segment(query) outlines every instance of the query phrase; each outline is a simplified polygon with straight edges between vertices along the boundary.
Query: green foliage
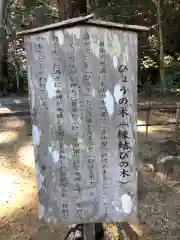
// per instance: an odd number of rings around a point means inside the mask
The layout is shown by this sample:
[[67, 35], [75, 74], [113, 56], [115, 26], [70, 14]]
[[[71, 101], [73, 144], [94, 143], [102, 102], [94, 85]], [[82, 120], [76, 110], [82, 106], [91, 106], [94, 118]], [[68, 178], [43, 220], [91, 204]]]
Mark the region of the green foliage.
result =
[[167, 75], [167, 82], [169, 85], [170, 86], [175, 90], [176, 88], [180, 88], [180, 71], [175, 71]]
[[128, 23], [128, 21], [132, 18], [133, 14], [134, 7], [131, 0], [114, 1], [108, 0], [96, 0], [98, 1], [89, 0], [88, 3], [89, 8], [95, 13], [96, 17], [99, 18], [104, 19], [102, 20], [112, 21], [124, 23]]
[[[15, 67], [13, 63], [8, 58], [8, 76], [6, 90], [8, 92], [13, 91], [17, 92], [18, 91], [17, 86], [17, 75]], [[21, 58], [17, 59], [16, 63], [19, 71], [18, 70], [19, 88], [20, 92], [25, 91], [27, 91], [28, 87], [27, 77], [27, 73], [26, 69], [22, 68], [21, 65]]]
[[38, 0], [10, 0], [7, 11], [6, 26], [5, 31], [6, 29], [7, 46], [5, 47], [9, 48], [6, 51], [8, 56], [5, 63], [6, 65], [6, 72], [2, 75], [4, 75], [5, 83], [3, 87], [3, 92], [14, 91], [27, 91], [27, 72], [25, 60], [25, 53], [23, 49], [23, 39], [16, 39], [16, 32], [21, 31], [21, 30], [47, 24], [54, 22], [57, 18], [56, 11], [55, 13], [54, 8], [49, 5], [49, 1], [43, 0], [44, 1]]
[[[174, 93], [178, 94], [179, 93], [180, 85], [180, 71], [176, 71], [176, 72], [171, 73], [166, 76], [166, 80], [167, 86], [166, 84], [167, 90], [166, 88], [166, 93]], [[155, 94], [159, 94], [164, 92], [164, 88], [162, 87], [161, 82], [155, 83], [157, 84], [152, 84], [152, 83], [148, 78], [147, 81], [143, 84], [142, 89], [147, 95]]]
[[[140, 74], [140, 81], [142, 88], [146, 93], [150, 94], [154, 92], [159, 92], [163, 91], [160, 83], [159, 72], [159, 39], [157, 19], [157, 11], [156, 6], [152, 0], [87, 0], [88, 10], [89, 12], [93, 12], [97, 18], [103, 19], [109, 21], [114, 21], [120, 23], [143, 25], [147, 25], [152, 27], [150, 33], [139, 33], [139, 62], [141, 71]], [[5, 77], [9, 80], [6, 88], [10, 89], [17, 85], [18, 80], [20, 88], [27, 85], [26, 68], [22, 42], [16, 39], [16, 32], [21, 30], [40, 26], [58, 21], [57, 10], [57, 0], [9, 0], [6, 23], [7, 40], [9, 44], [8, 53], [8, 75]], [[179, 32], [180, 26], [180, 6], [179, 1], [165, 1], [161, 0], [161, 10], [164, 40], [165, 60], [165, 66], [168, 68], [172, 61], [179, 61], [180, 55], [180, 36]], [[175, 70], [174, 70], [166, 74], [168, 92], [179, 87], [180, 77], [180, 72]], [[17, 68], [18, 70], [18, 77], [17, 74]]]
[[157, 68], [158, 67], [156, 62], [149, 56], [144, 56], [144, 57], [141, 61], [141, 68], [144, 69], [142, 68], [146, 69], [153, 68]]

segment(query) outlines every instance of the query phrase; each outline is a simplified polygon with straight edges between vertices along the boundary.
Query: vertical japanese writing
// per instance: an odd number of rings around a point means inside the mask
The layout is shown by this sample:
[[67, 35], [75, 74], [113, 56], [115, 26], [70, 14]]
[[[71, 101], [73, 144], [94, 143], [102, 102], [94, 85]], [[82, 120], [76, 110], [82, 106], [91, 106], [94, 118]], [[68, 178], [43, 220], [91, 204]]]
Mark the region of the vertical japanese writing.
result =
[[103, 199], [104, 217], [107, 218], [108, 216], [108, 151], [109, 153], [108, 144], [108, 129], [106, 119], [107, 121], [107, 112], [105, 103], [104, 98], [105, 100], [107, 88], [104, 86], [104, 82], [107, 78], [106, 68], [105, 55], [105, 51], [104, 42], [100, 42], [99, 46], [100, 50], [100, 66], [99, 71], [100, 91], [100, 121], [101, 131], [100, 135], [101, 139], [100, 139], [101, 165], [103, 177], [103, 193], [102, 197]]
[[69, 204], [66, 200], [68, 196], [68, 175], [67, 177], [68, 171], [68, 167], [66, 163], [67, 161], [66, 157], [64, 153], [64, 130], [63, 126], [64, 122], [63, 99], [63, 95], [64, 89], [61, 83], [61, 80], [63, 76], [62, 68], [60, 58], [58, 52], [58, 40], [55, 36], [53, 39], [52, 50], [52, 60], [53, 65], [52, 68], [52, 74], [54, 81], [54, 86], [56, 90], [56, 110], [57, 126], [57, 130], [58, 138], [60, 143], [59, 150], [60, 153], [59, 158], [61, 164], [60, 167], [60, 177], [61, 195], [63, 200], [61, 204], [62, 213], [63, 219], [67, 219], [69, 216]]
[[120, 90], [121, 94], [121, 98], [119, 100], [119, 111], [118, 113], [121, 119], [117, 135], [118, 139], [119, 156], [120, 162], [119, 160], [120, 174], [120, 179], [119, 183], [121, 184], [125, 184], [131, 181], [131, 178], [129, 170], [129, 161], [131, 153], [131, 149], [130, 145], [131, 139], [129, 130], [131, 126], [130, 127], [130, 122], [129, 117], [130, 119], [129, 103], [127, 95], [128, 91], [128, 80], [126, 74], [127, 70], [128, 72], [128, 67], [125, 65], [120, 65], [119, 67], [119, 71], [122, 75], [122, 82]]
[[40, 97], [41, 99], [41, 106], [45, 109], [47, 110], [48, 109], [47, 104], [47, 99], [45, 86], [46, 82], [45, 66], [44, 64], [45, 60], [45, 48], [44, 44], [45, 40], [43, 37], [36, 37], [35, 52], [35, 56], [37, 61], [38, 59], [38, 71], [36, 73], [36, 77], [37, 81], [39, 84], [40, 89], [41, 93], [42, 93]]
[[[77, 198], [81, 198], [82, 190], [81, 184], [82, 180], [81, 172], [80, 151], [79, 133], [80, 127], [80, 122], [82, 118], [82, 116], [80, 110], [81, 103], [80, 94], [80, 87], [77, 82], [76, 78], [77, 72], [75, 54], [76, 49], [75, 45], [72, 41], [69, 45], [70, 50], [67, 56], [68, 56], [68, 65], [69, 85], [70, 93], [69, 95], [71, 103], [71, 114], [73, 123], [72, 124], [72, 128], [73, 134], [75, 137], [75, 141], [73, 147], [73, 176], [75, 184], [74, 190]], [[82, 207], [80, 203], [76, 203], [76, 217], [80, 219], [84, 218], [83, 217], [82, 211]]]
[[87, 141], [88, 156], [87, 157], [87, 165], [89, 173], [88, 188], [90, 190], [89, 193], [89, 197], [93, 197], [96, 195], [94, 190], [96, 186], [96, 180], [95, 167], [95, 163], [96, 159], [94, 153], [94, 135], [93, 130], [94, 132], [93, 123], [93, 104], [92, 100], [87, 100], [86, 104], [87, 104]]
[[84, 80], [83, 82], [86, 89], [87, 95], [85, 102], [86, 101], [87, 131], [86, 139], [87, 143], [87, 159], [88, 177], [88, 186], [89, 192], [88, 192], [90, 200], [92, 196], [92, 200], [96, 195], [96, 190], [95, 192], [96, 184], [96, 171], [95, 166], [96, 160], [95, 155], [94, 134], [94, 119], [93, 110], [92, 83], [92, 66], [90, 66], [90, 62], [89, 60], [91, 55], [90, 42], [90, 37], [88, 32], [85, 32], [84, 37], [84, 50], [85, 56], [84, 54], [85, 59], [84, 68]]
[[89, 152], [93, 152], [94, 147], [93, 136], [93, 122], [92, 117], [93, 119], [93, 113], [92, 102], [91, 100], [87, 100], [86, 105], [87, 103], [87, 147]]
[[90, 92], [92, 91], [92, 68], [89, 64], [88, 59], [89, 61], [90, 47], [90, 37], [88, 32], [86, 32], [84, 36], [84, 43], [85, 57], [84, 74], [84, 86], [85, 86], [87, 91]]

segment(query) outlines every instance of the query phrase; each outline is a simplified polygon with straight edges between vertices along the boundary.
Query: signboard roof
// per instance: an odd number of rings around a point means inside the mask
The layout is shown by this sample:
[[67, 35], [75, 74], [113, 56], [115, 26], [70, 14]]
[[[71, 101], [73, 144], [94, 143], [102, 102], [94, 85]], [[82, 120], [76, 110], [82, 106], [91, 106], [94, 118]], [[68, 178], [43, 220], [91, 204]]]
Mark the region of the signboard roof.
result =
[[137, 32], [142, 31], [149, 31], [149, 28], [144, 26], [132, 25], [121, 24], [117, 23], [104, 21], [98, 20], [92, 20], [93, 16], [94, 17], [94, 13], [83, 17], [79, 17], [70, 19], [56, 23], [28, 30], [22, 31], [17, 33], [17, 35], [30, 35], [34, 34], [51, 30], [54, 30], [68, 27], [72, 27], [78, 25], [82, 25], [97, 26], [107, 28], [112, 28], [124, 30], [129, 31], [133, 31]]

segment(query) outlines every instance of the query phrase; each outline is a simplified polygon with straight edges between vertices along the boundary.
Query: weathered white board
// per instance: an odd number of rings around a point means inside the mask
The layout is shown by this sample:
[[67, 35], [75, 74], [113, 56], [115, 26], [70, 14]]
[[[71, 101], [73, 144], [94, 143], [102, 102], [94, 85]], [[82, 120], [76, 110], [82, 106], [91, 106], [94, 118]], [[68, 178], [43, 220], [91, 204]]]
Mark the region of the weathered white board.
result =
[[100, 222], [123, 221], [136, 216], [137, 208], [136, 192], [137, 188], [137, 178], [135, 158], [136, 128], [136, 106], [137, 98], [136, 94], [137, 76], [137, 34], [133, 32], [109, 29], [83, 25], [60, 30], [54, 30], [25, 37], [25, 44], [27, 52], [27, 59], [33, 130], [33, 138], [37, 178], [39, 207], [39, 216], [49, 223], [56, 225], [62, 224]]

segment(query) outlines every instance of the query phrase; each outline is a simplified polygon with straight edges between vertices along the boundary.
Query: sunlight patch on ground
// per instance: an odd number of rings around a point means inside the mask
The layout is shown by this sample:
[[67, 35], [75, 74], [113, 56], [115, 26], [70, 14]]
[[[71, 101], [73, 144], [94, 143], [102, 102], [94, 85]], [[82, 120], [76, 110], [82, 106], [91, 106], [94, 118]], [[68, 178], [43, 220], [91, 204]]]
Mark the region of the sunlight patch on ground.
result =
[[2, 168], [0, 174], [0, 218], [7, 217], [14, 213], [17, 209], [18, 210], [24, 206], [24, 207], [31, 203], [35, 192], [36, 190], [35, 186], [35, 182], [31, 179], [31, 180], [24, 179], [14, 171], [6, 168]]
[[33, 168], [35, 167], [34, 158], [34, 152], [33, 145], [29, 143], [27, 145], [20, 147], [19, 152], [18, 150], [19, 161], [25, 165], [25, 166]]
[[[170, 126], [160, 125], [161, 126], [156, 125], [158, 126], [148, 126], [148, 133], [151, 133], [159, 131], [163, 131], [172, 132], [173, 128], [170, 124]], [[143, 133], [147, 132], [146, 131], [146, 126], [140, 126], [138, 127], [137, 128], [138, 132]], [[138, 119], [137, 121], [137, 125], [147, 124], [146, 123], [145, 121], [142, 121]]]
[[14, 119], [10, 121], [7, 121], [3, 123], [3, 127], [1, 128], [6, 128], [6, 129], [10, 128], [11, 129], [23, 127], [25, 125], [24, 121], [17, 118]]
[[112, 223], [113, 224], [104, 224], [105, 234], [105, 236], [106, 234], [108, 239], [110, 237], [108, 236], [112, 236], [114, 238], [112, 239], [119, 240], [120, 240], [119, 235], [118, 229], [116, 224]]
[[0, 105], [0, 113], [11, 113], [12, 111], [10, 109]]
[[16, 140], [18, 136], [18, 132], [14, 131], [3, 131], [1, 132], [0, 133], [0, 144], [3, 144], [8, 143], [12, 141], [15, 141]]
[[9, 197], [11, 197], [11, 201], [13, 201], [14, 196], [20, 192], [19, 184], [21, 180], [17, 177], [13, 177], [7, 172], [1, 172], [0, 175], [0, 181], [1, 185], [0, 190], [0, 205], [4, 205], [9, 202], [8, 201]]
[[[8, 156], [4, 156], [3, 154], [0, 154], [0, 170], [1, 172], [1, 167], [7, 165], [8, 160]], [[1, 186], [1, 181], [0, 183], [0, 188]]]
[[[146, 131], [146, 126], [138, 126], [137, 128], [138, 132], [145, 133]], [[147, 123], [144, 121], [142, 121], [138, 119], [137, 121], [137, 125], [143, 125]], [[153, 127], [149, 126], [148, 128], [148, 132], [153, 132]]]

